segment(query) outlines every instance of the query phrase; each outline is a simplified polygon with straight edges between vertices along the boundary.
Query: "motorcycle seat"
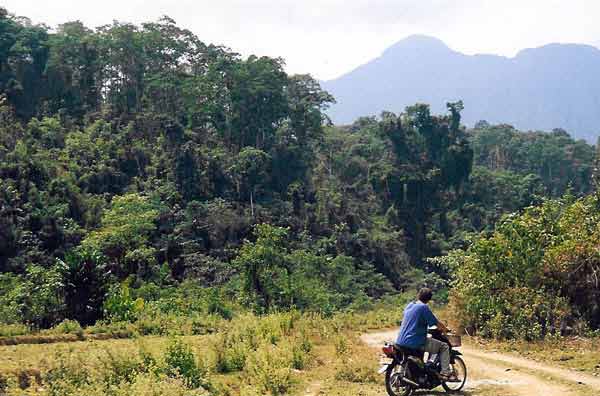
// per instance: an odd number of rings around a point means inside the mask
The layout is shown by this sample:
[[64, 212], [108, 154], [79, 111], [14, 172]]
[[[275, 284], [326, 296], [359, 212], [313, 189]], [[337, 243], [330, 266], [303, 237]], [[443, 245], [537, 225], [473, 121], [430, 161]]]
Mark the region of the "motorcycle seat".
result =
[[422, 360], [423, 360], [424, 355], [424, 351], [407, 347], [395, 344], [394, 347], [397, 351], [408, 357], [410, 356], [418, 358]]

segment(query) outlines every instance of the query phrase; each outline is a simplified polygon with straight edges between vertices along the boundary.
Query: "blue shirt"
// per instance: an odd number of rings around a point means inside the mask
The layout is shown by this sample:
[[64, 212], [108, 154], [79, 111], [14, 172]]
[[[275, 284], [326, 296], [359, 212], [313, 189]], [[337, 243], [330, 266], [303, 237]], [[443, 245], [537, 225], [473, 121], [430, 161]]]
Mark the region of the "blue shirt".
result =
[[398, 345], [414, 349], [423, 348], [426, 342], [428, 326], [434, 326], [439, 322], [430, 309], [428, 305], [419, 301], [408, 303], [405, 309], [398, 337], [396, 343]]

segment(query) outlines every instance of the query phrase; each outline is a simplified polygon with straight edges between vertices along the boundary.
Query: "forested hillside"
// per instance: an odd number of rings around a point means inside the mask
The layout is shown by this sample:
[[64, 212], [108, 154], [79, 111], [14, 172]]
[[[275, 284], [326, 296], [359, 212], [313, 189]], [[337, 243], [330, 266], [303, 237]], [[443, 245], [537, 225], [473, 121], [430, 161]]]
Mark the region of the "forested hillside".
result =
[[[426, 260], [463, 246], [476, 232], [491, 231], [502, 215], [562, 194], [584, 195], [592, 190], [591, 178], [595, 148], [558, 130], [552, 133], [522, 133], [509, 126], [480, 123], [473, 131], [461, 126], [462, 102], [448, 103], [446, 115], [433, 115], [425, 103], [407, 107], [402, 113], [359, 119], [345, 128], [332, 127], [323, 111], [335, 100], [309, 75], [286, 75], [281, 59], [252, 56], [246, 59], [224, 47], [207, 44], [168, 18], [138, 26], [121, 22], [91, 30], [77, 21], [61, 25], [55, 31], [0, 11], [0, 321], [48, 328], [68, 318], [90, 325], [100, 319], [130, 320], [140, 310], [170, 293], [200, 293], [210, 312], [229, 316], [226, 300], [260, 313], [295, 308], [329, 313], [368, 306], [372, 300], [421, 283], [444, 290], [449, 278], [448, 269]], [[156, 309], [177, 309], [165, 303]]]

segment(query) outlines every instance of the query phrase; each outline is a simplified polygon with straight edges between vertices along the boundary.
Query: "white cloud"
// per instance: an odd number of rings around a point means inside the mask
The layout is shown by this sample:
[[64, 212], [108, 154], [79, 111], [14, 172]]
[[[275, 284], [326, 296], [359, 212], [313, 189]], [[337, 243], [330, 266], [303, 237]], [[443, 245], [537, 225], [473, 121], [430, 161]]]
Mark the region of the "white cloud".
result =
[[105, 0], [101, 1], [67, 0], [3, 0], [3, 6], [16, 14], [30, 17], [35, 22], [44, 22], [52, 26], [77, 18], [92, 27], [110, 23], [113, 19], [135, 22], [154, 20], [165, 14], [171, 16], [182, 26], [194, 31], [203, 41], [223, 44], [245, 55], [253, 53], [261, 55], [280, 56], [286, 59], [288, 72], [309, 73], [323, 79], [335, 77], [379, 55], [384, 49], [405, 36], [416, 33], [433, 35], [445, 41], [451, 48], [468, 53], [493, 53], [512, 56], [520, 49], [555, 42], [575, 42], [600, 45], [600, 25], [595, 22], [600, 13], [600, 3], [596, 0], [454, 0], [222, 0]]

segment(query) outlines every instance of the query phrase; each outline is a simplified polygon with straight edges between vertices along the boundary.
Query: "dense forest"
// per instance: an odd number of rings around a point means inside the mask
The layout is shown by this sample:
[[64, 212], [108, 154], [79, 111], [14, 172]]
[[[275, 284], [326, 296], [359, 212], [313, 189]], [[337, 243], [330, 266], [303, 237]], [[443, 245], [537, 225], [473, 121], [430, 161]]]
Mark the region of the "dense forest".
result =
[[222, 46], [208, 45], [167, 17], [140, 26], [118, 22], [92, 30], [79, 22], [66, 23], [53, 30], [0, 9], [0, 321], [47, 329], [68, 318], [87, 326], [101, 319], [129, 320], [135, 312], [166, 296], [198, 289], [206, 298], [209, 310], [228, 317], [231, 304], [263, 313], [294, 308], [329, 314], [342, 309], [361, 309], [380, 297], [422, 284], [445, 291], [452, 278], [453, 265], [431, 259], [464, 248], [478, 235], [490, 236], [503, 216], [566, 194], [574, 199], [594, 192], [595, 147], [571, 138], [565, 131], [521, 132], [508, 125], [490, 125], [483, 120], [470, 130], [461, 125], [462, 102], [447, 103], [447, 114], [433, 115], [426, 104], [416, 104], [397, 113], [383, 112], [380, 117], [361, 118], [346, 126], [332, 126], [325, 112], [334, 99], [310, 75], [287, 75], [282, 59], [250, 56], [246, 59]]

